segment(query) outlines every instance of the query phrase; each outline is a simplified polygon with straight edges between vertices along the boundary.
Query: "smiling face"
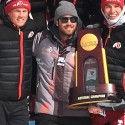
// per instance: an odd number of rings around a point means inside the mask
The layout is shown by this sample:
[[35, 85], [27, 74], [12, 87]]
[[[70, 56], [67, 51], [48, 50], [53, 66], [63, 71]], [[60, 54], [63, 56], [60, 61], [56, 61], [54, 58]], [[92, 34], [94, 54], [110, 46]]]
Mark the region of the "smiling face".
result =
[[114, 4], [111, 3], [107, 4], [104, 8], [104, 13], [107, 18], [111, 20], [113, 20], [117, 18], [120, 14], [122, 11], [121, 7], [117, 4]]
[[10, 20], [15, 26], [19, 27], [23, 26], [26, 22], [28, 18], [29, 13], [28, 10], [29, 9], [22, 8], [19, 8], [11, 10], [8, 14]]
[[[67, 39], [71, 37], [75, 31], [77, 27], [77, 21], [78, 21], [76, 17], [72, 17], [71, 15], [66, 15], [62, 17], [56, 21], [56, 25], [58, 26], [60, 33], [61, 38], [63, 39]], [[67, 19], [66, 23], [64, 20], [66, 20]]]

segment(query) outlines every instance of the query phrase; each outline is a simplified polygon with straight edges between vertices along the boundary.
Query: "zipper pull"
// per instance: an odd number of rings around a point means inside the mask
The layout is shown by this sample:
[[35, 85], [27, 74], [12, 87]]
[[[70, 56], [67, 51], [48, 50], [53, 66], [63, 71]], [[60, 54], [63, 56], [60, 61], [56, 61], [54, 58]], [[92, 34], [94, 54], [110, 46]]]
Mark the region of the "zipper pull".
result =
[[52, 63], [52, 67], [55, 67], [56, 61], [56, 59], [54, 59]]
[[20, 27], [19, 29], [19, 36], [20, 34]]
[[108, 38], [110, 38], [111, 30], [110, 28], [109, 31]]

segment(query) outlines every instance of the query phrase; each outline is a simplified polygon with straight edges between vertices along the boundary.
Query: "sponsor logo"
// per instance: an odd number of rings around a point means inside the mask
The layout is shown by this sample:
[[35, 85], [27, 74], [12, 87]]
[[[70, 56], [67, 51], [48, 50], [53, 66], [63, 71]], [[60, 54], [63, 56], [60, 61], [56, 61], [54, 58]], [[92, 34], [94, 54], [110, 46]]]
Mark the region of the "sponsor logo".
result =
[[66, 65], [65, 64], [65, 60], [64, 57], [59, 57], [58, 60], [57, 65], [62, 66]]
[[106, 0], [106, 2], [114, 2], [112, 1], [117, 2], [121, 3], [121, 1], [119, 0]]
[[28, 4], [24, 3], [22, 2], [24, 1], [21, 1], [17, 2], [17, 3], [13, 5], [13, 7], [18, 6], [28, 6]]

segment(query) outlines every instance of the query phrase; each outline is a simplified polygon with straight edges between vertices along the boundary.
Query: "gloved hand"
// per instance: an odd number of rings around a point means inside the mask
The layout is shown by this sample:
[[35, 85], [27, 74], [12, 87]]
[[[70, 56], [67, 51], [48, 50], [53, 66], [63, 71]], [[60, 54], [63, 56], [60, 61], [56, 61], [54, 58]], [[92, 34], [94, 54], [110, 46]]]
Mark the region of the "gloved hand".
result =
[[[113, 99], [113, 102], [101, 102], [97, 103], [97, 106], [102, 107], [100, 108], [113, 109], [114, 110], [125, 109], [125, 100], [121, 99], [119, 99], [119, 100], [115, 102]], [[121, 101], [120, 102], [120, 100], [121, 100]]]

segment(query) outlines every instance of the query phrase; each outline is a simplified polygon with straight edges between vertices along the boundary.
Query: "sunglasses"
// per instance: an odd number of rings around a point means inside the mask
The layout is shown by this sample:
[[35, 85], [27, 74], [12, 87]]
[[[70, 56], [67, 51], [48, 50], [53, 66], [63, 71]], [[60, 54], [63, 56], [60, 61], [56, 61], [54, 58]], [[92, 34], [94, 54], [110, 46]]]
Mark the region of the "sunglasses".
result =
[[78, 18], [76, 17], [61, 17], [60, 19], [61, 23], [67, 23], [68, 21], [69, 19], [71, 23], [75, 23], [78, 22]]

